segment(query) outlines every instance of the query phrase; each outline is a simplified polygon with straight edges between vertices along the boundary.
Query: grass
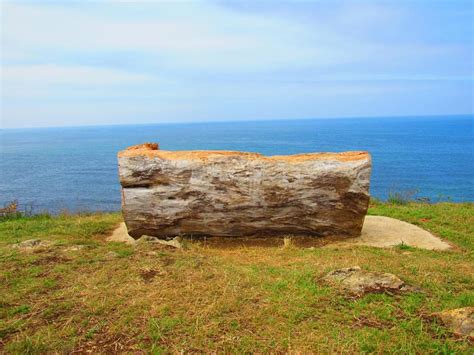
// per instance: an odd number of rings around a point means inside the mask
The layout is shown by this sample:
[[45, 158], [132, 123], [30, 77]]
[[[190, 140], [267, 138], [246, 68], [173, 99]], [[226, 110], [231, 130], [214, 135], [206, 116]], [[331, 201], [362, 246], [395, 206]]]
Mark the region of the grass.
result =
[[[76, 351], [98, 353], [125, 352], [157, 354], [171, 352], [282, 352], [471, 353], [472, 346], [467, 339], [457, 338], [430, 316], [434, 312], [474, 304], [473, 274], [474, 205], [449, 203], [433, 204], [396, 204], [374, 203], [368, 213], [393, 217], [420, 225], [456, 245], [456, 250], [445, 252], [427, 251], [402, 245], [392, 249], [361, 247], [350, 249], [260, 247], [212, 248], [192, 243], [182, 250], [150, 245], [130, 246], [105, 241], [105, 237], [121, 220], [120, 214], [103, 214], [21, 217], [0, 221], [0, 352], [28, 354]], [[411, 284], [421, 287], [424, 292], [398, 295], [371, 294], [356, 300], [345, 297], [344, 293], [319, 282], [319, 277], [331, 269], [359, 265], [369, 270], [392, 272]], [[51, 241], [54, 245], [28, 253], [11, 247], [15, 243], [34, 238]]]

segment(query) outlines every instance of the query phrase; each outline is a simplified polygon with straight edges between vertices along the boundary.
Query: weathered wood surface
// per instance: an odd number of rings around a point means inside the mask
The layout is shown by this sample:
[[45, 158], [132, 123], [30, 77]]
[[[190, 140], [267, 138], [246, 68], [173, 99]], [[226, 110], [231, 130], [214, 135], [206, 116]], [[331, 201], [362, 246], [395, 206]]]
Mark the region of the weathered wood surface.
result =
[[118, 154], [120, 182], [122, 186], [122, 210], [129, 234], [135, 238], [145, 235], [167, 238], [182, 234], [217, 236], [235, 236], [314, 235], [319, 236], [332, 235], [354, 237], [360, 234], [369, 201], [369, 184], [371, 169], [371, 158], [367, 152], [319, 153], [266, 157], [256, 153], [224, 151], [159, 151], [157, 144], [148, 144], [128, 148]]

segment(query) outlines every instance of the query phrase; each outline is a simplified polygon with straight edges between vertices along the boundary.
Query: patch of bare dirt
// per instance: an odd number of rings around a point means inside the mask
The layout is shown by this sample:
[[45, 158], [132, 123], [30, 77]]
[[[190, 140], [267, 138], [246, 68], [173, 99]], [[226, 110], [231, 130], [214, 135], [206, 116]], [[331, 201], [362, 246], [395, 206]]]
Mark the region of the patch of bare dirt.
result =
[[139, 350], [135, 345], [137, 341], [133, 337], [119, 334], [96, 334], [93, 339], [88, 340], [81, 343], [72, 350], [71, 354], [108, 354], [131, 353], [139, 354], [144, 352]]
[[159, 270], [147, 268], [148, 269], [144, 269], [140, 270], [140, 276], [144, 282], [145, 283], [151, 283], [156, 276], [162, 275], [162, 271], [161, 273]]
[[45, 255], [45, 256], [38, 259], [30, 263], [33, 265], [39, 266], [40, 265], [51, 265], [59, 263], [65, 263], [71, 261], [71, 259], [56, 255]]

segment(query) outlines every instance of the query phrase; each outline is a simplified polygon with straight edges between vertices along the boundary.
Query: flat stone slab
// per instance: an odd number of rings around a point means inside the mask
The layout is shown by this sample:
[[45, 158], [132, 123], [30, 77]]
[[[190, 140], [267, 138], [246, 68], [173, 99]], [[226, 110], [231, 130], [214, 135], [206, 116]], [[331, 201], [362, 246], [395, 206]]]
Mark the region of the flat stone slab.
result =
[[31, 240], [26, 240], [22, 242], [13, 245], [12, 248], [23, 250], [30, 250], [43, 248], [47, 248], [52, 245], [51, 244], [51, 243], [52, 242], [39, 239], [29, 239]]
[[[351, 247], [361, 245], [383, 248], [393, 247], [402, 243], [406, 245], [423, 249], [434, 250], [446, 250], [451, 248], [451, 245], [423, 229], [412, 224], [388, 217], [376, 216], [366, 216], [362, 231], [362, 236], [357, 238], [346, 239], [328, 244], [324, 247]], [[128, 233], [125, 223], [122, 222], [107, 239], [108, 241], [123, 242], [134, 245], [135, 241]]]
[[126, 226], [123, 221], [113, 232], [106, 240], [112, 242], [122, 242], [131, 245], [138, 243], [150, 242], [151, 243], [158, 243], [167, 246], [173, 247], [179, 249], [183, 248], [179, 240], [179, 237], [169, 240], [161, 240], [157, 238], [148, 236], [144, 236], [137, 240], [136, 240], [129, 235]]
[[392, 218], [383, 216], [366, 216], [362, 230], [361, 236], [357, 238], [353, 238], [327, 245], [327, 247], [349, 247], [361, 245], [383, 248], [391, 247], [402, 244], [422, 249], [435, 250], [446, 250], [452, 248], [450, 244], [435, 236], [429, 232], [419, 227], [409, 223]]
[[333, 283], [340, 284], [345, 291], [352, 296], [360, 297], [368, 293], [391, 293], [391, 294], [403, 292], [415, 291], [416, 289], [408, 285], [398, 277], [390, 273], [378, 272], [372, 272], [361, 269], [358, 265], [353, 267], [345, 268], [332, 271], [323, 277], [323, 280], [328, 283]]

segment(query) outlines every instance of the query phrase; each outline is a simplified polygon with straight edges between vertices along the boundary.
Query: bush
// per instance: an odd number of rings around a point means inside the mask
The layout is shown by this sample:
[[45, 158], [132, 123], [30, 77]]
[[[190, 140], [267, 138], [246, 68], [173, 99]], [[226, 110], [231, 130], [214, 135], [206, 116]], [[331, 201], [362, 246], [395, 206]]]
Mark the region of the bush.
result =
[[18, 203], [15, 199], [9, 203], [5, 204], [3, 208], [0, 208], [0, 220], [13, 219], [20, 218], [24, 215], [18, 210]]
[[415, 197], [418, 192], [418, 190], [405, 190], [407, 191], [395, 192], [389, 192], [387, 202], [391, 204], [400, 205], [405, 205], [416, 200]]

